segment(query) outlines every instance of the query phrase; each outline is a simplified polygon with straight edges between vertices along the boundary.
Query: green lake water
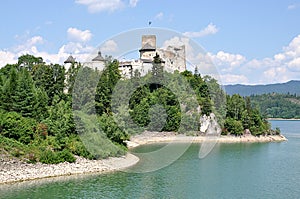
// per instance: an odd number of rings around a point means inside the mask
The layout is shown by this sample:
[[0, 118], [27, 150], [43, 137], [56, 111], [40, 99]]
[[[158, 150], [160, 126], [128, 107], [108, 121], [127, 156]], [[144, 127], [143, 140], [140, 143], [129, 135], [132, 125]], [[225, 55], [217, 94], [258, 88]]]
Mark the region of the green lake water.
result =
[[[289, 139], [287, 142], [275, 143], [255, 143], [251, 144], [247, 143], [235, 144], [217, 144], [209, 155], [203, 159], [199, 159], [198, 155], [200, 144], [192, 144], [186, 152], [176, 161], [170, 165], [164, 168], [153, 172], [145, 173], [136, 173], [118, 172], [103, 174], [88, 175], [73, 177], [56, 178], [45, 180], [39, 180], [0, 186], [0, 198], [10, 199], [11, 198], [57, 198], [300, 198], [300, 121], [271, 121], [273, 128], [280, 127], [283, 134]], [[152, 151], [164, 146], [160, 144], [146, 145], [135, 149], [135, 152], [143, 152]]]

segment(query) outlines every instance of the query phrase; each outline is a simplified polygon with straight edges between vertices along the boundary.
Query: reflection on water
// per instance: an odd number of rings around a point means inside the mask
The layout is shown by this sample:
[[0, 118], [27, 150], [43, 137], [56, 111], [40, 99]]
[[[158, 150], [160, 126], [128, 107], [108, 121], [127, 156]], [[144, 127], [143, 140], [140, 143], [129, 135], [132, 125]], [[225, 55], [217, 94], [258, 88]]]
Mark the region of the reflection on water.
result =
[[[164, 168], [154, 172], [144, 173], [133, 173], [119, 172], [103, 174], [98, 174], [57, 178], [20, 183], [7, 186], [0, 186], [1, 193], [0, 198], [297, 198], [300, 194], [300, 121], [271, 121], [274, 128], [277, 126], [281, 128], [282, 133], [289, 139], [288, 142], [277, 143], [229, 144], [217, 144], [213, 150], [205, 159], [198, 159], [199, 144], [192, 144], [185, 154], [172, 164]], [[162, 147], [162, 145], [146, 145], [133, 150], [136, 152], [141, 152], [154, 151]]]

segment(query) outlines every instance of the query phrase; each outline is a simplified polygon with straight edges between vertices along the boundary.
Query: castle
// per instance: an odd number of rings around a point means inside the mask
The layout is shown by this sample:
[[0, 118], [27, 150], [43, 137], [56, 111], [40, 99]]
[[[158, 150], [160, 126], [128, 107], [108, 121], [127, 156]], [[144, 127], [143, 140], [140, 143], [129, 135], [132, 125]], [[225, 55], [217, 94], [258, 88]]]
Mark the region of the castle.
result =
[[[156, 47], [156, 35], [142, 35], [142, 43], [140, 51], [139, 49], [140, 58], [136, 60], [119, 61], [119, 68], [121, 72], [123, 78], [130, 78], [133, 73], [137, 70], [140, 74], [142, 76], [146, 75], [149, 71], [150, 73], [152, 69], [153, 58], [157, 53], [162, 60], [162, 63], [164, 67], [164, 70], [171, 73], [177, 70], [180, 72], [186, 71], [185, 47], [184, 45], [178, 46], [169, 46], [165, 49], [159, 48]], [[100, 70], [103, 70], [105, 65], [106, 60], [102, 56], [100, 50], [97, 56], [90, 61], [83, 63], [83, 67], [84, 66]], [[64, 63], [66, 66], [75, 62], [75, 59], [70, 55]]]

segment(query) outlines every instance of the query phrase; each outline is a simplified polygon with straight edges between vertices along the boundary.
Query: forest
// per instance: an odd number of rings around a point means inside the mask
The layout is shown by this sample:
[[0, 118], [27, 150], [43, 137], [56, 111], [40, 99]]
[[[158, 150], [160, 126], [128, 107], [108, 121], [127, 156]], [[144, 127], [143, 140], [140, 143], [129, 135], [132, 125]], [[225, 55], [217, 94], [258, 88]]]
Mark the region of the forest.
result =
[[263, 115], [268, 118], [273, 118], [294, 119], [300, 119], [300, 97], [295, 94], [291, 94], [267, 93], [269, 94], [255, 95], [251, 95], [250, 97], [254, 105], [258, 107]]
[[[104, 71], [100, 71], [85, 67], [78, 63], [73, 63], [67, 70], [63, 65], [55, 64], [46, 64], [41, 57], [37, 57], [27, 54], [19, 57], [17, 64], [8, 64], [0, 69], [0, 152], [19, 157], [31, 163], [40, 162], [44, 163], [75, 162], [75, 155], [93, 159], [106, 158], [112, 156], [121, 156], [127, 152], [126, 143], [130, 136], [148, 130], [171, 131], [179, 133], [196, 132], [200, 129], [199, 119], [203, 114], [208, 115], [214, 112], [222, 129], [222, 135], [242, 135], [245, 129], [249, 129], [252, 134], [256, 136], [268, 134], [279, 133], [271, 130], [270, 125], [262, 115], [259, 109], [251, 101], [254, 97], [242, 97], [236, 94], [231, 96], [226, 94], [216, 80], [209, 76], [201, 76], [197, 70], [193, 72], [187, 71], [180, 73], [176, 71], [171, 74], [164, 71], [159, 56], [154, 57], [152, 72], [143, 77], [136, 71], [132, 71], [131, 79], [124, 79], [120, 73], [118, 61], [108, 56]], [[122, 104], [127, 99], [128, 105]], [[130, 94], [131, 88], [135, 88]], [[159, 122], [167, 120], [163, 123]]]

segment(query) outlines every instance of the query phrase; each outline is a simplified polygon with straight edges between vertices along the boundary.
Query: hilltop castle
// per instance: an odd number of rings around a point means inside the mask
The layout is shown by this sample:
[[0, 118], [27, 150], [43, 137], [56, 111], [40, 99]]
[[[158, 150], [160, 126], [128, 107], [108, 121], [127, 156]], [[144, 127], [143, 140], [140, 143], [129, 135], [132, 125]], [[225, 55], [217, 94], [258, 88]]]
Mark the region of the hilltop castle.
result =
[[[159, 48], [156, 47], [156, 35], [142, 35], [142, 43], [140, 51], [139, 49], [140, 58], [136, 60], [119, 61], [119, 68], [124, 79], [125, 78], [130, 78], [131, 76], [136, 70], [143, 76], [152, 70], [153, 57], [157, 54], [159, 55], [163, 62], [164, 70], [168, 72], [173, 72], [176, 70], [182, 72], [186, 70], [186, 64], [185, 47], [184, 45], [178, 46], [169, 46], [165, 49]], [[90, 61], [83, 63], [84, 66], [98, 69], [103, 70], [105, 65], [106, 60], [102, 56], [100, 50], [97, 56]], [[66, 61], [65, 60], [65, 65], [75, 62], [75, 59], [70, 55]]]

